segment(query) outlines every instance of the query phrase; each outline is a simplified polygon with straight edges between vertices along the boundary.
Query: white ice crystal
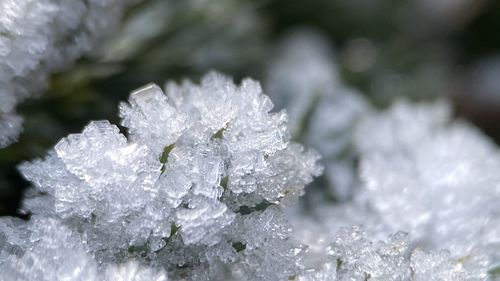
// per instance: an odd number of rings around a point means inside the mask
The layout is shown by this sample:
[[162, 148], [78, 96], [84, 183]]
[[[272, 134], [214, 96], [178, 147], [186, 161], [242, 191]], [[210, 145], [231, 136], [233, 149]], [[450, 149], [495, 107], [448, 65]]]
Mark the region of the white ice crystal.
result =
[[[388, 235], [401, 231], [411, 233], [412, 241], [407, 241], [409, 249], [417, 247], [429, 252], [412, 250], [410, 263], [412, 278], [397, 277], [396, 280], [498, 280], [500, 230], [498, 201], [500, 188], [500, 178], [497, 170], [500, 166], [500, 156], [497, 146], [466, 122], [452, 120], [450, 108], [445, 102], [413, 105], [407, 102], [401, 101], [396, 103], [387, 111], [370, 114], [363, 118], [355, 130], [355, 146], [360, 155], [360, 173], [362, 182], [352, 200], [338, 204], [324, 203], [312, 206], [307, 214], [296, 211], [290, 215], [295, 231], [293, 238], [310, 247], [305, 263], [310, 268], [304, 280], [332, 280], [324, 276], [335, 273], [335, 263], [325, 258], [328, 254], [327, 247], [331, 241], [345, 242], [351, 234], [338, 238], [339, 233], [343, 233], [342, 228], [360, 224], [366, 231], [365, 238], [372, 241], [384, 240]], [[353, 267], [357, 270], [380, 259], [372, 257]], [[386, 274], [392, 275], [398, 272], [385, 263], [381, 268], [388, 268]], [[385, 274], [371, 272], [371, 278]], [[366, 252], [361, 248], [357, 248], [353, 253]], [[393, 280], [386, 276], [374, 280]]]
[[[19, 220], [8, 218], [0, 219], [0, 272], [1, 270], [0, 280], [5, 281], [21, 280], [54, 281], [70, 280], [95, 281], [101, 280], [110, 281], [166, 281], [167, 277], [165, 272], [160, 269], [154, 269], [141, 265], [136, 261], [131, 260], [123, 264], [107, 264], [102, 271], [98, 269], [98, 264], [89, 253], [84, 237], [66, 227], [60, 222], [54, 219], [38, 217], [32, 217], [28, 226], [29, 232], [25, 231], [26, 225]], [[22, 237], [28, 235], [30, 237]]]
[[126, 5], [134, 0], [94, 0], [90, 1], [76, 0], [2, 0], [0, 6], [0, 148], [14, 141], [21, 130], [19, 117], [8, 117], [15, 114], [15, 105], [28, 97], [38, 94], [45, 86], [47, 76], [51, 73], [63, 69], [69, 65], [81, 55], [90, 52], [95, 44], [114, 29], [120, 19]]
[[129, 261], [123, 264], [111, 265], [106, 268], [104, 275], [103, 280], [109, 281], [113, 281], [117, 280], [122, 281], [167, 281], [168, 279], [166, 274], [163, 270], [146, 267], [141, 265], [136, 261]]
[[297, 280], [304, 281], [347, 280], [374, 280], [381, 281], [418, 280], [455, 281], [466, 280], [466, 272], [461, 262], [450, 258], [450, 254], [445, 251], [427, 253], [417, 248], [411, 250], [411, 244], [407, 234], [402, 232], [395, 233], [385, 241], [371, 241], [365, 237], [358, 227], [340, 229], [333, 241], [328, 247], [323, 262], [316, 268], [311, 268], [305, 271]]
[[[97, 263], [87, 253], [85, 245], [78, 234], [64, 228], [57, 220], [46, 218], [33, 217], [27, 228], [16, 229], [21, 222], [5, 218], [0, 223], [2, 226], [0, 232], [1, 243], [0, 254], [0, 265], [1, 273], [0, 280], [86, 280], [96, 280], [97, 272]], [[13, 231], [17, 232], [16, 235], [25, 236], [29, 236], [20, 243], [19, 238], [13, 239], [5, 234]], [[29, 229], [29, 233], [25, 232]]]
[[229, 78], [215, 72], [204, 76], [199, 85], [186, 81], [179, 85], [168, 82], [165, 95], [156, 85], [148, 85], [132, 93], [128, 102], [120, 105], [120, 114], [129, 133], [129, 138], [122, 134], [117, 127], [106, 121], [91, 122], [80, 134], [73, 134], [61, 140], [45, 159], [22, 164], [19, 169], [27, 179], [32, 182], [39, 193], [33, 192], [25, 199], [24, 208], [36, 217], [51, 218], [73, 232], [78, 232], [85, 241], [85, 253], [97, 261], [99, 273], [104, 269], [101, 265], [126, 262], [131, 257], [167, 270], [172, 278], [184, 278], [188, 276], [194, 280], [205, 280], [226, 274], [228, 278], [236, 278], [243, 273], [246, 280], [280, 280], [297, 274], [300, 269], [301, 246], [287, 241], [291, 230], [280, 210], [303, 194], [303, 187], [321, 172], [317, 154], [289, 141], [286, 125], [287, 117], [284, 112], [270, 113], [273, 106], [256, 81], [246, 79], [238, 86]]
[[354, 170], [355, 153], [352, 149], [352, 131], [358, 119], [370, 110], [364, 99], [355, 91], [344, 86], [339, 79], [334, 57], [327, 41], [319, 32], [308, 29], [301, 29], [291, 34], [283, 40], [277, 51], [277, 55], [269, 67], [266, 89], [279, 108], [286, 108], [290, 119], [290, 129], [293, 137], [313, 147], [320, 152], [325, 169], [326, 184], [336, 198], [344, 201], [351, 196], [353, 186], [357, 185]]
[[366, 118], [360, 125], [357, 131], [356, 144], [361, 153], [361, 165], [360, 172], [365, 186], [357, 196], [357, 201], [369, 206], [370, 210], [392, 231], [410, 232], [419, 245], [427, 249], [448, 249], [453, 257], [462, 260], [469, 273], [467, 280], [483, 280], [488, 276], [487, 271], [493, 270], [500, 262], [498, 254], [500, 239], [499, 205], [500, 193], [500, 153], [497, 147], [476, 129], [466, 123], [458, 121], [451, 121], [450, 110], [444, 102], [428, 105], [412, 105], [406, 102], [398, 102], [386, 112], [375, 114]]

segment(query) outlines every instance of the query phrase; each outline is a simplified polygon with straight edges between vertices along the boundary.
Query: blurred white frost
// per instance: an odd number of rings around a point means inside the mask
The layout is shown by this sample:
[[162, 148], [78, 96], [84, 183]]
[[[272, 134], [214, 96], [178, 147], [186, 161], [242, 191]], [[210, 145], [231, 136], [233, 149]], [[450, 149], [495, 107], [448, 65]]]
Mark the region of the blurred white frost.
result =
[[137, 0], [93, 0], [89, 1], [77, 0], [2, 0], [0, 6], [0, 149], [16, 140], [22, 129], [21, 120], [15, 113], [15, 108], [18, 103], [29, 97], [36, 96], [46, 87], [48, 74], [63, 70], [69, 66], [82, 55], [91, 52], [97, 43], [116, 29], [125, 7]]
[[[369, 106], [361, 96], [345, 87], [340, 80], [329, 46], [317, 31], [303, 29], [287, 37], [278, 48], [276, 58], [270, 64], [266, 86], [271, 96], [280, 108], [286, 108], [290, 115], [292, 133], [295, 138], [317, 149], [322, 155], [322, 161], [325, 166], [325, 180], [314, 182], [315, 188], [308, 191], [308, 196], [315, 197], [307, 207], [289, 212], [295, 231], [293, 237], [309, 247], [305, 262], [310, 267], [302, 277], [306, 280], [346, 280], [342, 278], [385, 280], [497, 280], [500, 262], [500, 223], [498, 219], [500, 192], [500, 153], [497, 146], [475, 128], [465, 122], [454, 120], [449, 106], [445, 100], [429, 104], [415, 104], [397, 99], [388, 110], [378, 111]], [[411, 240], [404, 238], [402, 244], [406, 250], [392, 256], [385, 254], [378, 258], [368, 241], [384, 241], [399, 230], [410, 234]], [[347, 263], [339, 267], [336, 258], [355, 261], [350, 268]], [[350, 232], [342, 227], [361, 226], [365, 234], [358, 231]], [[325, 200], [330, 192], [339, 201]], [[341, 254], [332, 254], [332, 242], [335, 246]], [[353, 246], [346, 242], [353, 238]]]
[[[500, 165], [500, 152], [495, 144], [475, 128], [465, 122], [452, 120], [450, 109], [444, 101], [428, 104], [413, 104], [400, 100], [386, 111], [373, 113], [364, 118], [356, 128], [355, 145], [360, 154], [359, 174], [362, 182], [352, 201], [337, 204], [325, 203], [314, 208], [310, 214], [292, 216], [292, 223], [297, 230], [296, 239], [311, 246], [310, 261], [319, 260], [326, 255], [325, 249], [331, 241], [338, 241], [337, 236], [342, 227], [361, 226], [366, 232], [366, 237], [372, 241], [385, 240], [387, 236], [400, 231], [410, 233], [412, 240], [405, 243], [411, 248], [418, 247], [431, 253], [427, 258], [419, 253], [415, 254], [423, 265], [442, 268], [439, 264], [439, 251], [446, 249], [446, 260], [461, 267], [460, 278], [454, 277], [452, 267], [448, 273], [431, 271], [425, 273], [426, 278], [416, 280], [497, 280], [500, 261], [500, 223], [499, 219], [500, 179], [498, 172]], [[378, 274], [376, 269], [370, 268], [364, 271], [369, 274]], [[452, 274], [445, 278], [443, 274]]]
[[318, 150], [322, 156], [322, 162], [325, 167], [325, 175], [326, 183], [331, 194], [340, 200], [347, 200], [352, 194], [352, 189], [357, 183], [357, 177], [354, 169], [356, 154], [352, 149], [352, 131], [358, 120], [370, 110], [369, 106], [360, 94], [344, 85], [340, 79], [331, 47], [323, 36], [318, 31], [302, 28], [291, 33], [277, 46], [276, 55], [270, 64], [265, 85], [267, 91], [279, 109], [286, 108], [290, 118], [290, 130], [294, 138]]

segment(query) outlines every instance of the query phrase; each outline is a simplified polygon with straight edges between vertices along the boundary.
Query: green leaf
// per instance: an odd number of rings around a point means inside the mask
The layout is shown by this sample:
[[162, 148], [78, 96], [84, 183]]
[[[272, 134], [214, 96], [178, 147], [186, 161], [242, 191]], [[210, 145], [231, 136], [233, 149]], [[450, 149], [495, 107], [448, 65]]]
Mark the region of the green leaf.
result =
[[175, 146], [175, 143], [172, 144], [165, 147], [161, 156], [159, 160], [160, 160], [160, 162], [164, 164], [168, 162], [168, 158], [170, 153]]
[[240, 252], [246, 249], [246, 245], [240, 242], [236, 242], [232, 244], [232, 247], [238, 252]]
[[224, 189], [227, 189], [229, 178], [228, 180], [228, 176], [226, 176], [222, 178], [220, 184]]
[[262, 211], [268, 208], [269, 206], [274, 205], [274, 204], [266, 200], [265, 200], [254, 206], [241, 206], [236, 212], [243, 215], [246, 215], [256, 211]]
[[500, 266], [495, 266], [497, 267], [494, 267], [488, 270], [488, 274], [492, 277], [500, 277]]
[[226, 128], [226, 126], [224, 126], [224, 127], [217, 131], [212, 137], [212, 139], [222, 139], [223, 137], [224, 132]]

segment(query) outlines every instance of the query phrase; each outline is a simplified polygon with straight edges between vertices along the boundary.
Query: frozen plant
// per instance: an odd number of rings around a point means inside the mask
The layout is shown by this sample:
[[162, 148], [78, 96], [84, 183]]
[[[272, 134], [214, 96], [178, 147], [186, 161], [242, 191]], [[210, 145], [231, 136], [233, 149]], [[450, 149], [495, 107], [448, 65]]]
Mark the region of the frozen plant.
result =
[[124, 8], [135, 0], [67, 0], [63, 1], [55, 0], [2, 0], [0, 6], [0, 148], [8, 145], [16, 139], [21, 130], [21, 119], [15, 113], [15, 105], [29, 97], [37, 94], [45, 88], [48, 74], [64, 69], [83, 54], [90, 52], [97, 42], [114, 30], [122, 15]]
[[[452, 271], [437, 272], [427, 269], [413, 270], [412, 274], [420, 273], [422, 277], [416, 280], [498, 280], [500, 259], [499, 253], [500, 241], [498, 215], [500, 211], [497, 203], [500, 195], [500, 178], [497, 170], [500, 166], [500, 154], [496, 145], [470, 125], [462, 121], [452, 120], [450, 106], [444, 102], [414, 105], [404, 101], [399, 101], [386, 111], [372, 113], [363, 118], [355, 128], [355, 146], [360, 155], [360, 165], [359, 169], [361, 184], [355, 193], [352, 200], [338, 204], [326, 203], [316, 204], [308, 214], [292, 213], [291, 220], [296, 230], [294, 234], [295, 239], [309, 246], [310, 250], [304, 262], [312, 267], [311, 276], [321, 276], [321, 271], [335, 271], [333, 261], [325, 264], [325, 258], [328, 254], [327, 247], [333, 241], [345, 241], [336, 238], [343, 227], [359, 225], [366, 231], [365, 238], [372, 241], [382, 240], [389, 235], [403, 231], [411, 234], [410, 249], [417, 247], [429, 252], [428, 256], [417, 251], [414, 258], [424, 265], [435, 265], [447, 260], [464, 268], [461, 277], [439, 277], [448, 275], [453, 276]], [[439, 254], [442, 249], [449, 252], [445, 255]], [[359, 249], [353, 252], [364, 252]]]
[[[277, 49], [277, 55], [270, 65], [266, 82], [266, 90], [276, 103], [278, 108], [286, 108], [290, 117], [290, 130], [294, 138], [318, 150], [322, 156], [322, 162], [325, 167], [324, 185], [337, 200], [347, 200], [352, 194], [353, 187], [357, 185], [357, 176], [354, 169], [356, 154], [352, 146], [352, 132], [358, 120], [371, 109], [362, 96], [355, 91], [344, 86], [339, 77], [331, 47], [321, 33], [310, 29], [299, 29], [287, 36]], [[323, 197], [324, 193], [319, 194]]]
[[432, 280], [449, 281], [466, 281], [466, 272], [461, 262], [450, 258], [449, 252], [445, 251], [426, 253], [418, 248], [412, 249], [408, 234], [401, 232], [395, 233], [385, 241], [374, 242], [367, 239], [358, 227], [341, 228], [336, 235], [333, 242], [327, 248], [327, 253], [317, 268], [312, 268], [299, 277], [298, 281], [353, 280], [364, 280], [397, 281], [401, 280], [424, 281]]
[[412, 105], [406, 102], [398, 102], [386, 112], [374, 114], [368, 117], [359, 125], [356, 135], [356, 145], [361, 153], [361, 165], [360, 172], [364, 185], [356, 200], [365, 204], [393, 231], [403, 231], [411, 233], [415, 240], [424, 248], [433, 249], [447, 248], [455, 258], [463, 259], [465, 268], [476, 270], [466, 279], [471, 280], [483, 280], [500, 262], [498, 253], [500, 242], [499, 200], [500, 196], [500, 153], [496, 145], [469, 124], [459, 121], [451, 121], [451, 113], [447, 104], [442, 102], [429, 105]]
[[119, 280], [128, 281], [167, 281], [166, 273], [159, 269], [148, 268], [135, 261], [130, 261], [123, 264], [112, 264], [106, 265], [104, 270], [99, 272], [97, 263], [88, 252], [88, 248], [85, 240], [80, 234], [65, 227], [59, 221], [49, 218], [33, 217], [28, 224], [18, 219], [8, 218], [1, 218], [0, 225], [3, 233], [0, 233], [0, 269], [2, 273], [0, 280], [4, 281], [21, 280], [54, 281], [52, 280], [111, 281]]
[[[24, 209], [32, 214], [32, 224], [41, 219], [57, 221], [57, 225], [75, 234], [72, 243], [86, 244], [82, 251], [97, 262], [97, 272], [102, 273], [107, 265], [123, 263], [133, 258], [148, 266], [165, 270], [172, 279], [185, 278], [192, 280], [234, 279], [259, 280], [283, 280], [297, 275], [301, 269], [302, 245], [288, 241], [291, 230], [283, 214], [283, 208], [293, 203], [303, 192], [304, 186], [321, 173], [321, 167], [316, 163], [319, 157], [314, 151], [306, 151], [298, 144], [290, 142], [287, 127], [287, 116], [285, 112], [270, 113], [273, 105], [268, 97], [263, 94], [259, 84], [247, 78], [238, 86], [229, 78], [215, 72], [203, 77], [199, 86], [187, 80], [179, 85], [171, 82], [166, 85], [166, 96], [157, 85], [148, 85], [132, 93], [128, 102], [120, 105], [121, 124], [128, 129], [129, 137], [124, 136], [117, 127], [106, 121], [91, 122], [80, 134], [73, 134], [61, 140], [45, 159], [22, 164], [19, 169], [35, 187], [24, 201]], [[12, 245], [21, 247], [28, 242], [30, 235], [43, 238], [22, 224], [13, 228], [25, 239], [16, 239]], [[56, 269], [62, 274], [76, 271], [81, 266], [70, 264]], [[21, 259], [20, 264], [29, 268], [32, 264]], [[11, 228], [1, 227], [0, 232], [12, 232]], [[54, 237], [49, 246], [57, 243]], [[58, 229], [55, 235], [62, 235]]]

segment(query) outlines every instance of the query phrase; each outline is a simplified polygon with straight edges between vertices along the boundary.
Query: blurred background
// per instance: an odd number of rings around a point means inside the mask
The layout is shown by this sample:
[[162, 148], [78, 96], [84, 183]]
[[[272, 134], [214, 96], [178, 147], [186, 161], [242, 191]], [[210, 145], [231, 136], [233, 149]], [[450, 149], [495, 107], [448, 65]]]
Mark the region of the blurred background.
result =
[[249, 76], [266, 83], [271, 61], [281, 54], [282, 39], [295, 30], [313, 30], [330, 43], [331, 63], [335, 64], [342, 83], [364, 95], [375, 107], [384, 108], [396, 99], [426, 100], [444, 97], [452, 101], [457, 116], [470, 120], [496, 141], [500, 143], [500, 1], [488, 0], [258, 0], [251, 1], [237, 0], [144, 0], [129, 9], [118, 31], [100, 45], [91, 55], [80, 59], [69, 70], [51, 76], [48, 88], [41, 98], [28, 100], [18, 106], [18, 111], [25, 119], [23, 132], [18, 142], [0, 150], [0, 215], [15, 215], [23, 192], [28, 185], [17, 172], [16, 165], [23, 161], [41, 157], [61, 138], [71, 133], [78, 133], [91, 120], [107, 119], [118, 125], [117, 104], [128, 97], [130, 91], [149, 82], [155, 82], [162, 86], [166, 80], [197, 79], [209, 70], [216, 70], [233, 76], [237, 80]]

